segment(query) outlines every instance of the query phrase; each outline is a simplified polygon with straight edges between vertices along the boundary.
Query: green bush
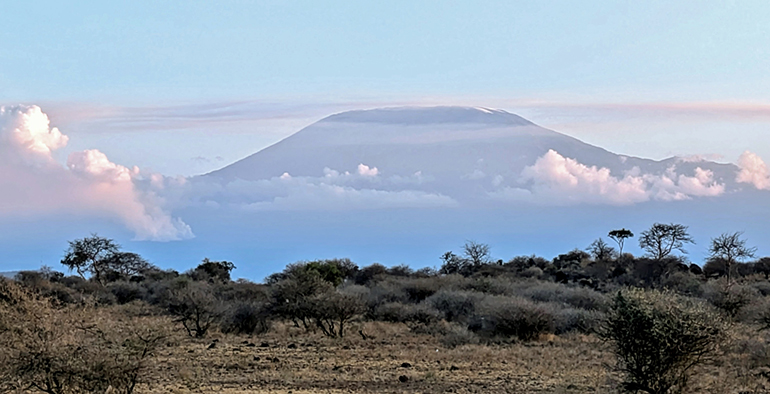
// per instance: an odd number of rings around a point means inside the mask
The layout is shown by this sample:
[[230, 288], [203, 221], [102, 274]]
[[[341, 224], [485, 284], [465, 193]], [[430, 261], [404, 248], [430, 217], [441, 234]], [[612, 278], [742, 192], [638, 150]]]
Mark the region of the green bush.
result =
[[624, 376], [623, 388], [629, 392], [644, 392], [654, 394], [679, 393], [685, 389], [693, 367], [704, 362], [715, 354], [725, 336], [726, 327], [719, 314], [713, 312], [705, 303], [669, 293], [635, 289], [619, 291], [615, 296], [600, 336], [609, 343], [618, 360], [618, 367]]

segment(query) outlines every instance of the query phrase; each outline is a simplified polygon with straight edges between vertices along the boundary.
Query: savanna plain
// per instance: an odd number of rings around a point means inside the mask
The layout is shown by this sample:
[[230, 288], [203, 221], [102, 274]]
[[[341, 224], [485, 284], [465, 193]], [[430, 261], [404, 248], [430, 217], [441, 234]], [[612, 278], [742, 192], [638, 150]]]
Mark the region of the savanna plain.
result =
[[607, 235], [619, 246], [615, 248], [600, 238], [583, 250], [575, 249], [549, 260], [535, 256], [518, 256], [506, 261], [491, 261], [488, 245], [471, 241], [441, 256], [441, 268], [414, 270], [406, 266], [385, 267], [378, 264], [360, 267], [346, 258], [293, 263], [259, 283], [230, 279], [233, 262], [205, 260], [185, 273], [158, 268], [134, 253], [124, 251], [113, 241], [96, 235], [72, 241], [61, 262], [71, 275], [46, 267], [0, 281], [0, 390], [11, 393], [262, 393], [414, 392], [419, 393], [686, 393], [764, 393], [770, 386], [770, 350], [767, 329], [770, 325], [770, 258], [757, 258], [740, 233], [724, 234], [711, 239], [711, 257], [702, 265], [692, 264], [679, 254], [692, 240], [684, 225], [656, 223], [639, 235], [640, 246], [649, 253], [639, 257], [621, 251], [625, 240], [635, 237], [628, 229], [614, 230]]

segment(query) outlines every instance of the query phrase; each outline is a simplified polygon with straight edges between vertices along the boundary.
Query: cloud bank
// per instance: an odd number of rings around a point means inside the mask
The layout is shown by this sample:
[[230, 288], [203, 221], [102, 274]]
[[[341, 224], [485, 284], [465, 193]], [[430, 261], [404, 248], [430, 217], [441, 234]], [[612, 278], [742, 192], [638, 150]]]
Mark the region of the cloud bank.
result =
[[201, 178], [193, 179], [180, 187], [177, 193], [177, 205], [184, 206], [239, 209], [247, 211], [328, 210], [362, 210], [404, 208], [439, 208], [458, 207], [458, 202], [449, 196], [420, 190], [404, 189], [404, 186], [417, 186], [430, 181], [419, 172], [409, 176], [383, 176], [377, 168], [361, 163], [357, 167], [355, 172], [325, 168], [322, 175], [317, 177], [304, 176], [296, 177], [286, 173], [278, 177], [256, 181], [238, 180], [225, 182], [214, 179]]
[[747, 183], [751, 184], [756, 188], [760, 190], [770, 190], [770, 171], [764, 161], [757, 155], [749, 151], [745, 151], [739, 158], [738, 163], [740, 170], [735, 180], [740, 183]]
[[40, 215], [66, 213], [73, 213], [117, 219], [135, 233], [137, 240], [169, 241], [193, 237], [189, 226], [163, 209], [163, 200], [157, 193], [158, 182], [151, 181], [158, 178], [158, 174], [143, 174], [137, 167], [128, 168], [110, 161], [107, 156], [95, 149], [72, 153], [67, 160], [67, 165], [63, 166], [55, 160], [54, 153], [67, 145], [69, 138], [54, 127], [50, 127], [49, 117], [37, 106], [0, 107], [0, 190], [4, 190], [0, 197], [0, 215]]
[[661, 201], [672, 201], [683, 200], [704, 196], [719, 196], [725, 192], [725, 185], [714, 180], [714, 174], [697, 166], [692, 176], [677, 174], [675, 168], [671, 167], [663, 174], [644, 174], [636, 167], [619, 177], [613, 175], [609, 169], [586, 165], [570, 158], [566, 158], [553, 150], [549, 150], [532, 165], [525, 168], [521, 173], [519, 182], [530, 187], [504, 187], [488, 194], [495, 200], [532, 201], [541, 203], [562, 205], [583, 203], [596, 204], [627, 205], [654, 200]]

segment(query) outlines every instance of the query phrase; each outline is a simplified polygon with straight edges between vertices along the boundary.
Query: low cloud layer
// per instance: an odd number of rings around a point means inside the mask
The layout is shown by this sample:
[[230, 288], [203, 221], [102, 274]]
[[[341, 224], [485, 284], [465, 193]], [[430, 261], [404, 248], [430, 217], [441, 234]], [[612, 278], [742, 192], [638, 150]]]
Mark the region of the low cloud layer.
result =
[[436, 208], [457, 207], [459, 203], [452, 198], [442, 194], [410, 189], [427, 181], [419, 172], [409, 176], [383, 176], [377, 168], [361, 163], [357, 167], [355, 172], [325, 168], [322, 175], [317, 177], [295, 177], [288, 173], [275, 178], [254, 181], [238, 180], [227, 182], [204, 178], [194, 179], [181, 187], [177, 194], [178, 206], [204, 206], [214, 208], [240, 209], [248, 211], [293, 210], [361, 210], [403, 208]]
[[55, 128], [50, 127], [48, 116], [37, 106], [0, 107], [0, 190], [4, 190], [0, 198], [0, 215], [43, 215], [76, 213], [84, 215], [117, 219], [135, 233], [137, 239], [163, 241], [183, 239], [193, 237], [190, 227], [163, 209], [163, 200], [153, 188], [159, 184], [150, 180], [158, 174], [144, 174], [137, 168], [128, 168], [111, 162], [106, 155], [96, 149], [71, 153], [65, 167], [55, 160], [54, 153], [68, 144], [68, 137]]
[[713, 172], [698, 167], [692, 176], [677, 173], [674, 167], [669, 168], [664, 174], [643, 174], [637, 167], [619, 177], [613, 175], [609, 169], [586, 165], [570, 158], [566, 158], [554, 150], [550, 150], [532, 165], [527, 167], [522, 171], [520, 179], [521, 187], [504, 187], [489, 194], [493, 199], [518, 201], [527, 200], [549, 204], [578, 204], [582, 203], [597, 204], [627, 205], [654, 200], [661, 201], [673, 201], [705, 196], [717, 196], [725, 193], [725, 185], [715, 181]]

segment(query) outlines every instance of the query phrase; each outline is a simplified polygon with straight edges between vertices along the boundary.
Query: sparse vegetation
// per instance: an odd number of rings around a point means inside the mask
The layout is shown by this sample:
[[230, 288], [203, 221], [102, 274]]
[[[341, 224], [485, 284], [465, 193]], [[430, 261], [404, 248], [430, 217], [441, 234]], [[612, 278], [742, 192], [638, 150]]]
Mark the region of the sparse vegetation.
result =
[[[443, 255], [441, 269], [413, 269], [405, 265], [387, 267], [375, 264], [361, 268], [346, 258], [293, 263], [259, 283], [232, 279], [235, 263], [206, 259], [185, 273], [157, 268], [134, 253], [122, 251], [115, 242], [95, 235], [71, 242], [62, 264], [78, 274], [71, 277], [50, 268], [20, 272], [14, 281], [0, 281], [0, 378], [3, 390], [54, 393], [151, 391], [154, 362], [162, 346], [167, 346], [182, 385], [200, 391], [207, 371], [190, 369], [188, 355], [202, 347], [212, 355], [224, 340], [269, 351], [271, 368], [282, 366], [287, 354], [278, 355], [269, 341], [253, 343], [252, 337], [277, 338], [292, 350], [313, 341], [323, 347], [367, 344], [372, 351], [400, 340], [431, 344], [433, 353], [463, 349], [474, 352], [499, 352], [503, 349], [540, 349], [538, 358], [560, 349], [539, 347], [544, 343], [581, 347], [580, 343], [591, 343], [596, 354], [593, 372], [605, 377], [592, 386], [655, 393], [683, 392], [694, 386], [710, 392], [717, 384], [688, 378], [718, 368], [720, 376], [735, 374], [735, 384], [749, 388], [746, 376], [752, 376], [751, 390], [770, 384], [756, 368], [770, 368], [770, 357], [745, 362], [725, 340], [728, 324], [730, 334], [764, 332], [770, 324], [770, 286], [766, 258], [745, 262], [755, 254], [737, 233], [712, 239], [712, 255], [702, 268], [671, 253], [692, 241], [685, 226], [656, 224], [639, 238], [649, 254], [643, 258], [621, 253], [623, 241], [634, 235], [627, 229], [611, 231], [609, 236], [619, 242], [617, 251], [599, 238], [585, 250], [575, 249], [549, 260], [538, 256], [516, 256], [505, 262], [493, 259], [488, 245], [468, 241], [457, 255], [450, 251]], [[233, 372], [253, 367], [265, 374], [254, 358], [224, 365]], [[423, 381], [411, 375], [404, 385], [419, 385]], [[602, 369], [615, 355], [617, 369]], [[400, 331], [398, 339], [381, 330]], [[606, 349], [596, 346], [601, 338], [609, 345]], [[715, 248], [732, 239], [731, 248]], [[449, 373], [458, 371], [437, 363]], [[457, 360], [436, 359], [442, 362], [461, 363]]]

